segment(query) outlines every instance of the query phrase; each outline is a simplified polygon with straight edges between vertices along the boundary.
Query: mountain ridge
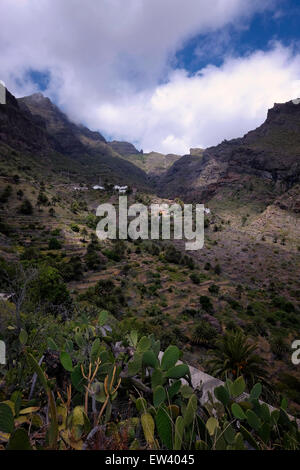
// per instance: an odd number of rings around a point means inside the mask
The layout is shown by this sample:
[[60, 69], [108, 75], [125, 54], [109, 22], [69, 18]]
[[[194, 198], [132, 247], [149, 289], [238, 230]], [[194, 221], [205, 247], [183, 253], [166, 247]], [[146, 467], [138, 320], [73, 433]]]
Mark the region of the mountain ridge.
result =
[[243, 179], [253, 183], [257, 179], [273, 187], [275, 194], [287, 191], [300, 180], [300, 105], [291, 101], [281, 104], [276, 104], [268, 112], [267, 118], [263, 124], [256, 129], [247, 133], [243, 137], [223, 142], [216, 146], [204, 150], [203, 155], [186, 155], [174, 163], [168, 171], [159, 179], [157, 186], [159, 193], [165, 196], [172, 197], [176, 195], [191, 200], [208, 200], [218, 195], [220, 188], [240, 185]]
[[79, 176], [84, 180], [97, 182], [101, 178], [109, 183], [134, 185], [138, 187], [147, 188], [148, 182], [148, 177], [141, 169], [126, 161], [110, 148], [101, 134], [90, 130], [82, 125], [78, 125], [70, 121], [68, 117], [48, 98], [39, 93], [24, 98], [16, 99], [7, 89], [7, 103], [0, 106], [0, 144], [3, 148], [1, 159], [4, 160], [11, 156], [11, 152], [20, 152], [19, 158], [23, 161], [30, 158], [31, 165], [35, 163], [40, 165], [42, 161], [40, 157], [45, 158], [45, 173], [56, 172], [58, 165], [57, 161], [64, 162], [64, 166], [69, 175], [75, 172], [77, 181]]

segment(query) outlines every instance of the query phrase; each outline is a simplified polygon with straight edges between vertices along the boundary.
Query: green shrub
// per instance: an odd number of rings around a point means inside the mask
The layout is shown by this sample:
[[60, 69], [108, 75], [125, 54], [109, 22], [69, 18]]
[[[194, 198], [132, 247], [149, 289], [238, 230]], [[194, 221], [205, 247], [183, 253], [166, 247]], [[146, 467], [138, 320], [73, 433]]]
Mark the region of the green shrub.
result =
[[50, 239], [48, 245], [49, 250], [58, 250], [62, 248], [62, 244], [60, 242], [57, 238], [54, 237]]
[[4, 189], [0, 195], [0, 203], [4, 203], [8, 202], [8, 201], [11, 196], [13, 191], [11, 186], [9, 185], [7, 185]]
[[214, 273], [218, 275], [222, 274], [221, 273], [221, 268], [219, 264], [217, 264], [214, 268]]
[[193, 272], [190, 276], [190, 278], [194, 284], [199, 285], [201, 283], [201, 279], [199, 275], [200, 274], [194, 273]]
[[209, 313], [211, 313], [213, 310], [213, 306], [211, 301], [209, 297], [207, 296], [201, 296], [200, 299], [200, 304], [203, 309], [204, 310]]
[[220, 288], [220, 287], [215, 284], [213, 284], [208, 288], [210, 289], [208, 289], [211, 294], [215, 295], [219, 294]]
[[270, 344], [270, 348], [276, 359], [283, 359], [283, 358], [287, 352], [288, 354], [289, 349], [284, 340], [282, 336], [275, 336], [271, 339]]
[[33, 211], [33, 208], [31, 202], [27, 199], [25, 199], [19, 209], [19, 212], [24, 215], [32, 215]]
[[203, 346], [207, 346], [211, 347], [214, 343], [218, 335], [218, 333], [216, 329], [207, 322], [205, 321], [201, 321], [194, 329], [192, 336], [192, 343], [198, 345]]
[[74, 224], [71, 225], [71, 230], [75, 233], [79, 233], [80, 231], [80, 229], [78, 225]]

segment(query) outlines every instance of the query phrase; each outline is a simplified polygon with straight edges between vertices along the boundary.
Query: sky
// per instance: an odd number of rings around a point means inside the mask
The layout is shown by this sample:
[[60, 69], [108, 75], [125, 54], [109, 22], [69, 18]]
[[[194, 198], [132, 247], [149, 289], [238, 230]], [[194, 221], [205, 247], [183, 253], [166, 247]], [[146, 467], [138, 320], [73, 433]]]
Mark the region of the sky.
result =
[[300, 0], [84, 0], [0, 0], [0, 77], [10, 91], [18, 97], [41, 91], [48, 96], [75, 122], [84, 124], [93, 130], [98, 130], [109, 140], [127, 140], [146, 152], [154, 150], [164, 153], [187, 154], [191, 147], [207, 148], [224, 140], [239, 137], [260, 125], [275, 102], [285, 102], [300, 96]]

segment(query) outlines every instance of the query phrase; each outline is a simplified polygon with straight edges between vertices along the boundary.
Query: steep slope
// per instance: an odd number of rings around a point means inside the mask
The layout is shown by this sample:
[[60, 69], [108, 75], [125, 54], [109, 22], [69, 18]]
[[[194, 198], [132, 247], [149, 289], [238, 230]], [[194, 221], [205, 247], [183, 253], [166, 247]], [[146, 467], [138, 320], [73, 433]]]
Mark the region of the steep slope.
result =
[[167, 171], [181, 156], [173, 154], [169, 154], [165, 155], [157, 152], [152, 152], [148, 153], [137, 153], [129, 155], [124, 155], [121, 157], [132, 163], [147, 173], [151, 177], [156, 177], [161, 175]]
[[49, 99], [39, 93], [18, 100], [20, 111], [29, 117], [31, 116], [37, 124], [42, 126], [47, 132], [51, 139], [53, 150], [63, 155], [71, 157], [73, 161], [81, 164], [84, 168], [82, 176], [90, 180], [96, 176], [106, 180], [112, 183], [125, 183], [138, 186], [147, 187], [147, 176], [143, 171], [120, 157], [106, 142], [104, 138], [100, 133], [92, 131], [82, 125], [78, 125], [70, 121], [68, 117], [63, 113]]
[[243, 195], [251, 199], [262, 199], [269, 203], [296, 184], [300, 178], [300, 104], [296, 100], [283, 104], [277, 104], [269, 111], [265, 123], [257, 129], [248, 133], [242, 138], [222, 142], [220, 145], [204, 150], [203, 156], [192, 155], [184, 156], [173, 165], [160, 179], [158, 186], [160, 193], [166, 196], [180, 196], [188, 200], [201, 200], [206, 201], [217, 197], [221, 198], [225, 194], [229, 196], [238, 191], [247, 192]]
[[53, 147], [54, 142], [47, 132], [45, 123], [39, 119], [35, 119], [29, 112], [22, 112], [18, 102], [12, 94], [7, 89], [6, 98], [6, 105], [0, 105], [0, 142], [14, 148], [18, 147], [19, 150], [23, 150], [36, 151], [46, 153]]
[[127, 142], [121, 141], [113, 141], [108, 143], [109, 146], [116, 152], [120, 155], [124, 157], [132, 155], [139, 155], [140, 153], [135, 147], [133, 144]]

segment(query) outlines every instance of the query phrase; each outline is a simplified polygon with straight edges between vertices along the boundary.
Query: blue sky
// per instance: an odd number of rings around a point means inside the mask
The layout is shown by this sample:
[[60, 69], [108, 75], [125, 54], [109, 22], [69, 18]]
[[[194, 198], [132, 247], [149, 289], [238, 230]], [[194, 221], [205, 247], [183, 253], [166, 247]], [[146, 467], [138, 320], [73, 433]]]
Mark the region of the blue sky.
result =
[[[175, 67], [183, 67], [193, 74], [208, 64], [213, 64], [219, 66], [223, 62], [225, 54], [232, 54], [236, 56], [241, 56], [252, 53], [257, 50], [268, 50], [273, 41], [279, 41], [286, 46], [292, 46], [299, 50], [300, 44], [300, 7], [299, 0], [283, 0], [276, 3], [273, 9], [254, 14], [250, 20], [238, 25], [231, 24], [219, 31], [208, 34], [197, 35], [190, 40], [186, 42], [182, 48], [178, 50], [173, 61]], [[202, 51], [202, 55], [197, 54], [197, 50]]]
[[300, 96], [300, 6], [297, 0], [125, 0], [85, 0], [83, 8], [82, 0], [0, 0], [0, 77], [17, 97], [40, 91], [53, 100], [76, 122], [81, 122], [109, 138], [130, 141], [146, 151], [155, 150], [165, 153], [187, 153], [190, 147], [209, 147], [223, 140], [240, 136], [264, 122], [268, 109], [276, 102], [286, 101]]

